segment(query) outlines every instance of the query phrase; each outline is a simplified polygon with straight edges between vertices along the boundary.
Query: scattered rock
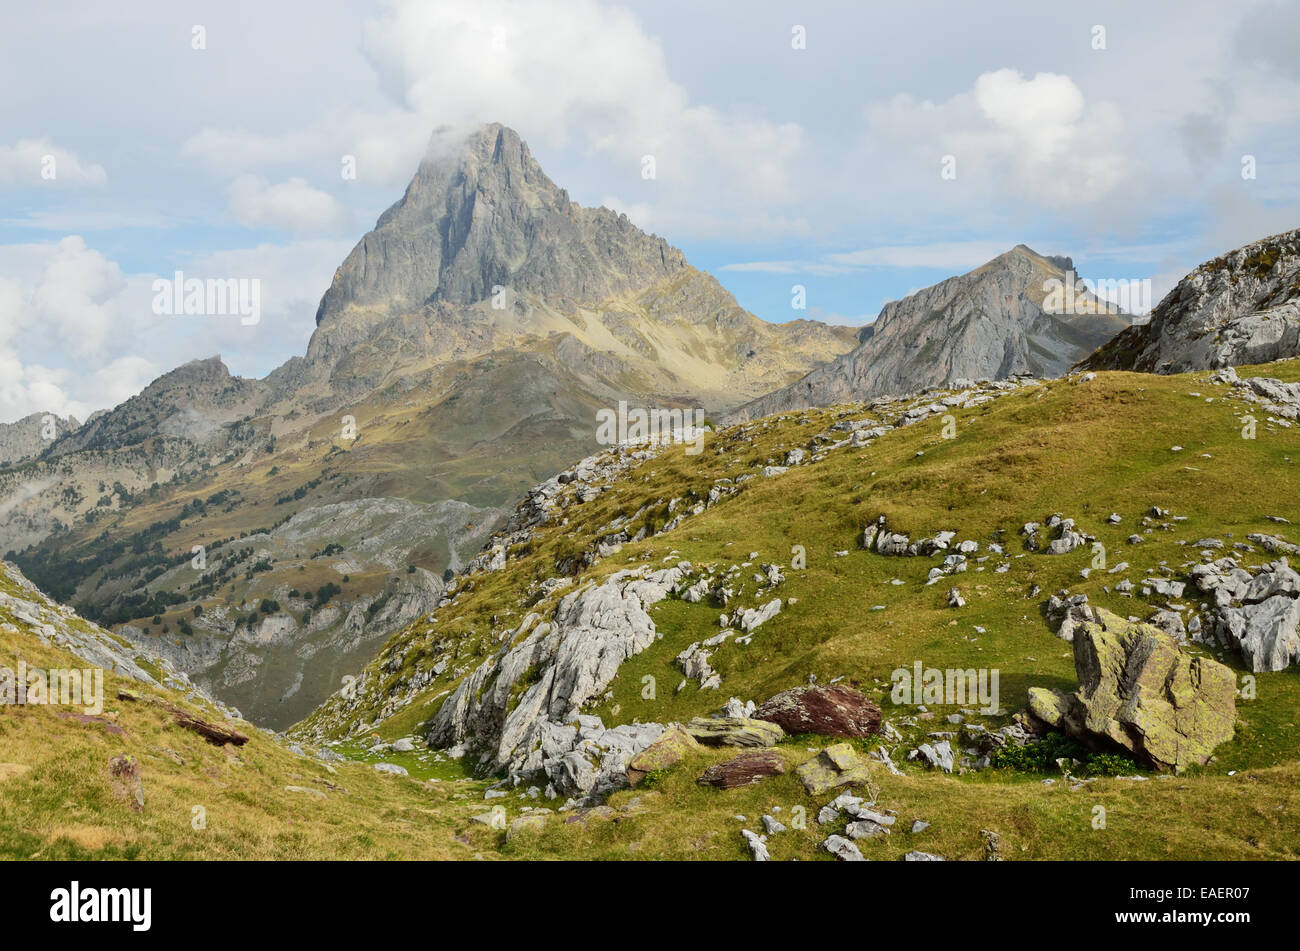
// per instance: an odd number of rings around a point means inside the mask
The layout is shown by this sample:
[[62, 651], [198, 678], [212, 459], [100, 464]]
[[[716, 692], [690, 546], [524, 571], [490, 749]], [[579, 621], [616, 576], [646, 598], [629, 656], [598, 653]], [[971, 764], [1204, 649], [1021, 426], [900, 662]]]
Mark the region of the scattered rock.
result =
[[809, 686], [797, 687], [776, 694], [756, 709], [754, 713], [755, 718], [776, 723], [788, 734], [812, 733], [826, 736], [863, 738], [873, 735], [880, 730], [882, 715], [879, 707], [862, 693], [844, 684], [829, 686]]
[[1213, 596], [1213, 606], [1208, 617], [1207, 634], [1227, 648], [1238, 650], [1252, 672], [1276, 672], [1300, 661], [1300, 575], [1290, 568], [1285, 558], [1269, 564], [1253, 576], [1229, 556], [1210, 563], [1196, 566], [1191, 573], [1193, 583], [1200, 592]]
[[545, 829], [546, 824], [549, 813], [545, 812], [534, 812], [518, 817], [510, 822], [506, 831], [506, 842], [512, 841], [523, 835], [531, 833], [539, 833]]
[[769, 861], [770, 857], [765, 842], [765, 838], [756, 834], [749, 830], [741, 830], [755, 861]]
[[865, 861], [859, 849], [853, 842], [846, 838], [838, 835], [832, 835], [822, 842], [822, 847], [841, 861]]
[[954, 754], [949, 740], [943, 740], [933, 745], [923, 742], [916, 751], [917, 758], [933, 768], [937, 768], [947, 773], [951, 773], [954, 768]]
[[999, 834], [991, 830], [981, 830], [980, 834], [984, 841], [984, 861], [1002, 861], [1002, 857], [1000, 854], [1000, 838]]
[[288, 792], [305, 794], [323, 801], [327, 799], [327, 795], [323, 791], [308, 787], [293, 785], [287, 785], [283, 789]]
[[668, 769], [678, 764], [683, 758], [703, 748], [690, 733], [680, 725], [675, 724], [666, 730], [648, 747], [628, 760], [627, 775], [630, 785], [634, 787], [650, 773]]
[[869, 764], [846, 742], [828, 747], [795, 770], [810, 795], [818, 795], [841, 786], [868, 783], [871, 777]]
[[132, 809], [138, 812], [143, 810], [145, 803], [142, 780], [142, 772], [138, 761], [135, 757], [123, 754], [114, 757], [110, 760], [108, 769], [111, 789], [117, 797], [128, 802]]
[[710, 785], [725, 789], [756, 783], [766, 777], [783, 774], [786, 770], [783, 758], [774, 751], [763, 750], [743, 753], [729, 760], [709, 766], [699, 778], [697, 782], [703, 785]]
[[774, 746], [784, 738], [785, 733], [778, 725], [767, 720], [749, 718], [714, 717], [692, 719], [685, 726], [686, 731], [699, 742], [709, 746], [768, 747]]

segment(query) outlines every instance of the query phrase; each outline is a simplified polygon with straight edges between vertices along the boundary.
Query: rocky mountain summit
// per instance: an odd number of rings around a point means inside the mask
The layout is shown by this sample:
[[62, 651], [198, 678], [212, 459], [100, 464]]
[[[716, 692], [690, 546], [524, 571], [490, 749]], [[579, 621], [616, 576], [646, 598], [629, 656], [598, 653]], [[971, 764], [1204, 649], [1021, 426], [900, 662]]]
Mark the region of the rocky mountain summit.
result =
[[[646, 400], [695, 400], [711, 410], [726, 409], [785, 382], [852, 346], [852, 330], [807, 321], [771, 325], [744, 311], [713, 277], [690, 266], [682, 252], [609, 209], [580, 207], [546, 175], [516, 131], [490, 123], [464, 133], [439, 132], [403, 197], [384, 213], [343, 262], [322, 299], [299, 383], [326, 375], [333, 391], [353, 394], [452, 360], [476, 361], [536, 360], [557, 383], [550, 388], [606, 402], [616, 396]], [[493, 382], [529, 412], [544, 409], [525, 376]], [[434, 373], [435, 390], [467, 386], [460, 380], [443, 381]]]
[[1081, 364], [1085, 368], [1175, 373], [1269, 362], [1300, 355], [1300, 228], [1259, 240], [1204, 263], [1178, 283], [1153, 309], [1150, 321], [1125, 330]]
[[1076, 362], [1129, 325], [1123, 316], [1089, 292], [1079, 292], [1067, 313], [1052, 313], [1051, 291], [1073, 283], [1074, 264], [1069, 258], [1042, 256], [1021, 244], [973, 271], [951, 278], [884, 306], [875, 322], [862, 330], [859, 346], [792, 384], [743, 406], [732, 418], [749, 419], [775, 413], [873, 398], [878, 395], [915, 393], [929, 386], [960, 385], [962, 381], [1003, 379], [1020, 374], [1044, 377], [1060, 377]]
[[682, 253], [661, 238], [640, 231], [624, 216], [603, 208], [581, 208], [547, 176], [516, 132], [497, 123], [476, 128], [457, 149], [438, 133], [402, 199], [388, 209], [340, 266], [318, 309], [316, 322], [325, 331], [315, 336], [308, 360], [320, 359], [368, 334], [366, 324], [378, 318], [400, 317], [441, 304], [464, 307], [492, 299], [495, 287], [561, 304], [595, 304], [625, 292], [641, 289], [685, 272], [689, 267]]

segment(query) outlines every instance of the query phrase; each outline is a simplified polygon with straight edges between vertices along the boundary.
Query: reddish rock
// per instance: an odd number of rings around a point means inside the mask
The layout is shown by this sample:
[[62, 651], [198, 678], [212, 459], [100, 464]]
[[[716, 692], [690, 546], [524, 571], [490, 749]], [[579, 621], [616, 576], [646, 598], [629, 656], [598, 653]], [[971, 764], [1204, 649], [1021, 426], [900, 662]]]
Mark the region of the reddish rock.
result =
[[115, 795], [127, 802], [134, 811], [141, 811], [144, 807], [144, 798], [141, 769], [136, 757], [125, 755], [119, 755], [112, 758], [109, 763], [109, 770], [110, 785]]
[[727, 789], [750, 784], [769, 776], [778, 775], [785, 773], [785, 764], [783, 759], [776, 751], [763, 750], [743, 753], [730, 760], [710, 766], [698, 779], [698, 783]]
[[756, 709], [754, 718], [776, 723], [788, 734], [812, 733], [820, 735], [851, 738], [869, 737], [879, 731], [883, 715], [877, 705], [859, 691], [844, 685], [795, 687], [775, 695]]

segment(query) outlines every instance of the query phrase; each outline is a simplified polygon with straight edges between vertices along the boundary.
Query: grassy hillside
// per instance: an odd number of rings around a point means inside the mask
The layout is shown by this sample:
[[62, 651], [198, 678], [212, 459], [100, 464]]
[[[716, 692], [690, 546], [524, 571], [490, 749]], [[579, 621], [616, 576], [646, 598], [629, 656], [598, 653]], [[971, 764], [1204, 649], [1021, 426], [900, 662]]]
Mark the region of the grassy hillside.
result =
[[[723, 677], [721, 690], [675, 689], [683, 679], [674, 659], [685, 646], [718, 633], [718, 605], [669, 600], [651, 610], [662, 638], [623, 666], [606, 696], [591, 710], [606, 722], [679, 721], [716, 710], [729, 695], [758, 701], [798, 683], [844, 677], [879, 701], [888, 720], [909, 716], [889, 701], [889, 672], [919, 660], [929, 667], [996, 667], [1000, 672], [1002, 716], [965, 719], [995, 727], [1021, 708], [1029, 686], [1074, 687], [1071, 646], [1055, 637], [1041, 607], [1049, 594], [1065, 587], [1125, 616], [1149, 617], [1166, 599], [1140, 596], [1143, 579], [1165, 570], [1176, 579], [1203, 558], [1190, 543], [1207, 536], [1242, 543], [1250, 532], [1287, 533], [1271, 516], [1300, 521], [1293, 491], [1300, 435], [1201, 375], [1169, 377], [1116, 373], [1037, 384], [971, 410], [956, 410], [956, 439], [944, 439], [939, 416], [890, 432], [865, 449], [846, 448], [774, 478], [753, 478], [737, 493], [664, 535], [625, 545], [578, 580], [599, 579], [631, 563], [681, 558], [697, 566], [776, 562], [786, 565], [785, 608], [744, 646], [728, 640], [710, 660]], [[1300, 676], [1295, 669], [1257, 676], [1257, 699], [1238, 701], [1238, 735], [1197, 775], [1141, 780], [1100, 778], [1071, 793], [1059, 776], [996, 770], [945, 778], [906, 764], [907, 778], [880, 776], [883, 805], [948, 816], [949, 833], [976, 849], [979, 829], [1003, 816], [1022, 830], [1026, 857], [1295, 855], [1287, 837], [1300, 830], [1287, 789], [1300, 767]], [[455, 658], [446, 671], [375, 727], [384, 737], [418, 733], [453, 686], [498, 646], [498, 637], [531, 610], [545, 614], [569, 588], [539, 601], [534, 592], [561, 559], [590, 547], [616, 517], [649, 508], [646, 518], [662, 527], [669, 499], [704, 497], [715, 480], [756, 473], [840, 420], [870, 416], [864, 407], [837, 407], [723, 430], [699, 457], [675, 448], [633, 470], [593, 501], [565, 509], [565, 524], [545, 527], [499, 571], [465, 578], [455, 603], [395, 638], [369, 671], [376, 687], [355, 712], [330, 703], [302, 728], [342, 735], [375, 718], [387, 700], [435, 657]], [[690, 767], [666, 778], [670, 809], [659, 832], [669, 841], [721, 830], [720, 854], [744, 854], [732, 812], [750, 813], [764, 801], [817, 808], [790, 776], [726, 794], [695, 788]], [[1008, 553], [927, 587], [923, 582], [938, 559], [887, 557], [857, 550], [860, 529], [883, 513], [892, 529], [917, 537], [951, 529], [961, 539], [1001, 543]], [[1125, 571], [1081, 573], [1094, 559], [1088, 547], [1059, 557], [1026, 551], [1019, 527], [1055, 513], [1074, 518], [1106, 547], [1107, 568], [1128, 562]], [[955, 709], [935, 708], [935, 718], [917, 720], [894, 747], [894, 759], [943, 724]], [[1101, 803], [1112, 812], [1107, 835], [1092, 834], [1091, 808]], [[1300, 362], [1243, 370], [1294, 380]], [[1256, 440], [1242, 439], [1240, 417], [1249, 412], [1261, 419]], [[769, 599], [750, 582], [736, 596], [744, 608]], [[784, 747], [795, 760], [820, 742], [802, 737]], [[969, 603], [959, 610], [947, 606], [946, 591], [955, 584]], [[789, 568], [794, 545], [807, 549], [806, 570]], [[558, 852], [568, 833], [558, 827], [546, 838]], [[1113, 587], [1128, 577], [1138, 596], [1121, 596]], [[644, 677], [655, 677], [655, 699], [643, 699]], [[1242, 561], [1254, 565], [1272, 558], [1258, 549]], [[1169, 510], [1169, 517], [1148, 518], [1152, 506]], [[1244, 673], [1237, 656], [1221, 660]]]
[[[702, 769], [735, 753], [709, 749], [610, 798], [607, 808], [557, 813], [511, 826], [528, 809], [561, 805], [511, 788], [503, 798], [484, 799], [490, 783], [424, 752], [363, 755], [374, 732], [387, 741], [419, 733], [449, 693], [530, 610], [546, 616], [567, 590], [633, 564], [681, 559], [722, 569], [752, 561], [728, 611], [782, 597], [784, 608], [744, 645], [729, 639], [712, 654], [722, 689], [686, 685], [674, 659], [685, 646], [718, 633], [719, 605], [668, 599], [650, 610], [662, 639], [629, 661], [591, 710], [606, 723], [680, 721], [717, 710], [729, 696], [758, 701], [793, 685], [842, 677], [874, 698], [904, 739], [886, 743], [904, 775], [874, 770], [876, 802], [900, 817], [893, 834], [858, 842], [867, 858], [894, 859], [915, 848], [960, 860], [983, 857], [987, 830], [997, 832], [1004, 858], [1295, 858], [1300, 837], [1300, 670], [1256, 675], [1256, 698], [1238, 700], [1238, 732], [1209, 765], [1175, 777], [1126, 768], [1122, 777], [998, 768], [944, 775], [903, 759], [929, 732], [962, 730], [945, 722], [957, 707], [899, 708], [889, 700], [890, 671], [914, 664], [998, 669], [1002, 705], [998, 715], [963, 714], [965, 723], [997, 728], [1023, 707], [1029, 686], [1073, 687], [1070, 645], [1056, 638], [1041, 604], [1064, 587], [1124, 616], [1147, 617], [1167, 599], [1141, 596], [1142, 580], [1165, 567], [1175, 579], [1203, 557], [1191, 542], [1211, 536], [1231, 545], [1258, 531], [1300, 541], [1300, 531], [1266, 516], [1300, 522], [1296, 493], [1300, 436], [1199, 374], [1171, 377], [1107, 373], [1028, 386], [971, 409], [953, 409], [957, 438], [945, 439], [939, 414], [767, 479], [757, 473], [844, 419], [876, 418], [904, 407], [840, 407], [759, 421], [712, 436], [697, 457], [676, 446], [634, 468], [589, 502], [575, 503], [510, 554], [505, 569], [463, 577], [453, 602], [394, 637], [367, 671], [359, 705], [334, 699], [296, 729], [298, 739], [330, 737], [350, 760], [330, 766], [256, 730], [236, 758], [177, 727], [148, 704], [108, 703], [125, 737], [57, 716], [56, 708], [5, 708], [0, 715], [0, 759], [31, 768], [0, 782], [0, 852], [6, 856], [644, 858], [746, 858], [741, 828], [755, 829], [765, 812], [790, 826], [767, 841], [773, 858], [830, 859], [817, 844], [844, 823], [819, 826], [814, 816], [835, 795], [808, 796], [792, 770], [828, 742], [816, 736], [791, 736], [777, 748], [790, 770], [751, 786], [723, 791], [695, 784]], [[587, 551], [620, 515], [663, 529], [672, 499], [704, 498], [717, 480], [751, 474], [738, 491], [666, 533], [624, 545], [554, 594], [538, 590], [564, 558]], [[860, 529], [880, 515], [914, 538], [948, 529], [981, 545], [967, 572], [924, 584], [939, 559], [888, 557], [858, 549]], [[1056, 513], [1071, 517], [1106, 546], [1107, 568], [1128, 562], [1125, 571], [1092, 570], [1088, 547], [1056, 557], [1025, 550], [1019, 526]], [[139, 812], [111, 794], [106, 762], [119, 751], [137, 754], [144, 767], [145, 808]], [[48, 663], [53, 655], [16, 621], [13, 633], [0, 628], [5, 653]], [[781, 563], [786, 580], [772, 594], [746, 578], [762, 563]], [[1300, 380], [1300, 360], [1241, 371]], [[449, 659], [442, 672], [408, 698], [407, 683], [439, 659]], [[1256, 440], [1242, 440], [1239, 417], [1249, 411], [1260, 420]], [[370, 764], [381, 760], [406, 766], [408, 778], [378, 774]], [[473, 820], [499, 805], [510, 831]], [[208, 831], [191, 829], [191, 807], [208, 804]], [[960, 587], [967, 606], [948, 607], [946, 591]], [[1114, 590], [1125, 577], [1138, 585], [1132, 598]], [[806, 549], [806, 568], [792, 566], [793, 547]], [[1270, 560], [1262, 551], [1241, 556], [1246, 565]], [[1153, 505], [1171, 513], [1141, 524]], [[654, 699], [645, 699], [646, 676], [655, 677]], [[325, 800], [284, 787], [315, 787]], [[932, 825], [910, 835], [913, 818]]]

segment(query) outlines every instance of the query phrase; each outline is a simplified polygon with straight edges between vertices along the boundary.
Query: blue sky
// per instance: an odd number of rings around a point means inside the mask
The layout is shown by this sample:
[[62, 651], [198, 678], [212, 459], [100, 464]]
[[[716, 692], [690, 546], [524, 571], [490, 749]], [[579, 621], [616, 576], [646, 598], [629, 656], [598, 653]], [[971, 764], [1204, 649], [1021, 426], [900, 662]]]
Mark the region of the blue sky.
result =
[[[1257, 0], [1228, 9], [1217, 3], [999, 3], [997, 14], [962, 0], [883, 6], [851, 2], [714, 4], [580, 0], [263, 3], [139, 2], [108, 6], [95, 2], [31, 5], [9, 12], [0, 45], [0, 421], [43, 410], [80, 415], [115, 404], [179, 362], [220, 352], [235, 373], [260, 376], [305, 348], [320, 295], [348, 250], [405, 187], [435, 127], [501, 120], [519, 130], [551, 177], [582, 204], [608, 204], [682, 248], [693, 263], [715, 274], [746, 308], [771, 321], [806, 316], [860, 325], [885, 302], [979, 264], [1018, 243], [1075, 258], [1083, 278], [1150, 279], [1157, 297], [1203, 258], [1300, 223], [1300, 3]], [[180, 269], [188, 276], [259, 279], [263, 292], [260, 322], [153, 314], [150, 282]], [[807, 310], [791, 309], [794, 284], [806, 287]], [[355, 180], [340, 174], [344, 155], [355, 158]], [[642, 177], [644, 155], [655, 156], [655, 178]], [[1257, 175], [1242, 178], [1248, 154]], [[947, 155], [956, 176], [940, 175]]]

